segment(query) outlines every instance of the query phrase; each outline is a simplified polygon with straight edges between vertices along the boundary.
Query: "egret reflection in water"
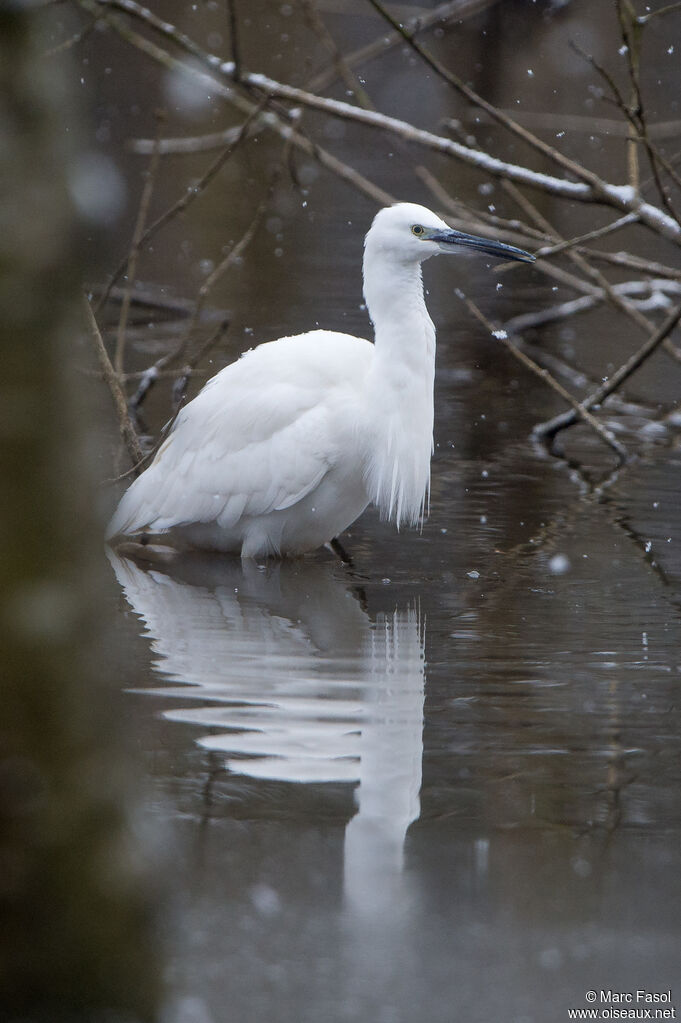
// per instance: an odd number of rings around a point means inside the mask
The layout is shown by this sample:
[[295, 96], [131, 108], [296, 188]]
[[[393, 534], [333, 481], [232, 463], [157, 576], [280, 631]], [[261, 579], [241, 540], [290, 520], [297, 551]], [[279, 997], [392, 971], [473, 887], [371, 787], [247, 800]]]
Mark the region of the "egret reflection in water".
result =
[[345, 892], [351, 905], [368, 908], [400, 882], [405, 831], [419, 815], [424, 695], [424, 628], [416, 609], [397, 610], [372, 622], [357, 595], [326, 563], [256, 563], [192, 553], [178, 556], [168, 565], [145, 566], [110, 552], [111, 564], [131, 606], [141, 618], [156, 656], [155, 669], [173, 684], [154, 689], [152, 693], [182, 701], [182, 706], [164, 711], [165, 718], [211, 730], [197, 741], [204, 749], [224, 754], [226, 766], [233, 772], [250, 777], [296, 783], [342, 782], [355, 784], [356, 814], [345, 830]]

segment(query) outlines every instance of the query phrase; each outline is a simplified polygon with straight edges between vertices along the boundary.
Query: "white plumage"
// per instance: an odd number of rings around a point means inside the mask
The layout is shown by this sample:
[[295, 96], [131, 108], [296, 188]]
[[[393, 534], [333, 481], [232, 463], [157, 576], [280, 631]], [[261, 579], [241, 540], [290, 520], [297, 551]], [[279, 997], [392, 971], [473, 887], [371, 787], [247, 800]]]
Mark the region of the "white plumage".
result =
[[518, 249], [451, 230], [440, 218], [422, 206], [404, 203], [379, 211], [367, 235], [364, 258], [364, 295], [375, 332], [375, 343], [341, 333], [319, 330], [262, 344], [219, 372], [181, 412], [150, 467], [128, 489], [112, 518], [107, 536], [169, 532], [193, 546], [241, 553], [242, 557], [301, 554], [334, 539], [372, 502], [395, 523], [417, 523], [427, 508], [432, 450], [435, 331], [425, 306], [420, 262], [439, 252], [472, 247], [502, 258], [532, 261], [533, 257]]

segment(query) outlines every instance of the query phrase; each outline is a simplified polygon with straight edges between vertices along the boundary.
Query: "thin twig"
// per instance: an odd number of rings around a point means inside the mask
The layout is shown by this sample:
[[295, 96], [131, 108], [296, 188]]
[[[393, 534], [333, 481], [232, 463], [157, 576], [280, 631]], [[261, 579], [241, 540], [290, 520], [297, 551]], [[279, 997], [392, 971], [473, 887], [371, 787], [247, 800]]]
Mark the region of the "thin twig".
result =
[[661, 200], [671, 216], [678, 220], [673, 204], [665, 191], [659, 175], [658, 164], [665, 170], [676, 184], [681, 186], [681, 182], [672, 165], [660, 152], [652, 141], [643, 106], [637, 67], [637, 59], [632, 56], [632, 51], [638, 44], [632, 39], [622, 24], [624, 48], [628, 58], [628, 65], [632, 87], [632, 104], [627, 104], [612, 76], [592, 55], [587, 53], [575, 43], [571, 43], [572, 49], [582, 57], [605, 81], [612, 94], [614, 103], [624, 116], [627, 124], [627, 159], [630, 185], [638, 192], [644, 189], [640, 179], [638, 155], [638, 147], [641, 143], [646, 150], [649, 160], [652, 174], [649, 180], [654, 182]]
[[235, 70], [233, 62], [223, 61], [219, 56], [211, 54], [204, 50], [190, 37], [179, 30], [172, 23], [164, 21], [147, 8], [132, 0], [77, 0], [81, 5], [92, 11], [107, 9], [112, 10], [118, 10], [135, 19], [139, 20], [165, 38], [170, 38], [182, 49], [213, 70], [221, 74], [226, 75], [233, 79]]
[[[568, 250], [568, 256], [595, 284], [614, 306], [631, 318], [641, 328], [649, 334], [649, 342], [656, 337], [655, 328], [639, 309], [627, 302], [601, 273], [591, 265], [583, 254], [574, 250]], [[532, 202], [510, 181], [504, 180], [501, 185], [538, 227], [559, 242], [562, 240], [555, 230]], [[665, 336], [661, 341], [665, 349], [676, 361], [680, 361], [678, 351]], [[641, 357], [641, 361], [649, 356], [641, 354], [645, 348], [645, 344], [633, 358]], [[630, 363], [629, 359], [614, 376], [626, 370]], [[654, 351], [658, 344], [654, 344], [650, 350]], [[539, 269], [544, 265], [544, 261], [540, 261]], [[627, 372], [622, 379], [627, 379]]]
[[[600, 404], [634, 373], [665, 340], [681, 319], [681, 304], [673, 309], [652, 337], [622, 366], [602, 385], [580, 403], [581, 407], [587, 410]], [[576, 422], [576, 414], [573, 410], [537, 426], [534, 431], [537, 436], [548, 437], [553, 436], [560, 430]]]
[[[615, 0], [615, 8], [617, 12], [629, 74], [631, 93], [630, 105], [626, 105], [617, 98], [618, 103], [629, 123], [627, 143], [627, 159], [630, 183], [635, 189], [640, 190], [639, 135], [646, 133], [639, 74], [639, 57], [640, 27], [636, 28], [625, 20], [625, 14], [619, 0]], [[651, 167], [658, 186], [658, 192], [663, 203], [669, 207], [666, 196], [661, 188], [654, 160], [651, 157]]]
[[269, 206], [274, 183], [271, 183], [266, 196], [261, 200], [251, 221], [241, 238], [232, 246], [227, 254], [216, 266], [200, 287], [191, 322], [188, 327], [184, 339], [172, 356], [172, 361], [177, 362], [182, 356], [197, 324], [209, 293], [215, 284], [242, 255], [255, 235]]
[[173, 411], [176, 416], [186, 399], [186, 392], [189, 380], [193, 375], [196, 367], [222, 338], [226, 333], [229, 327], [229, 321], [225, 320], [219, 326], [193, 354], [176, 377], [173, 386]]
[[[559, 321], [594, 308], [603, 302], [607, 296], [602, 291], [588, 294], [545, 308], [515, 316], [504, 323], [504, 329], [511, 335], [532, 327], [542, 326], [548, 323]], [[681, 288], [681, 284], [663, 279], [641, 281], [628, 281], [613, 286], [614, 291], [621, 296], [626, 296], [632, 304], [655, 309], [659, 309], [669, 305], [669, 294], [678, 298]]]
[[156, 117], [157, 124], [156, 145], [152, 154], [141, 197], [127, 262], [127, 278], [118, 323], [113, 365], [116, 372], [119, 376], [123, 373], [127, 322], [130, 305], [130, 297], [136, 274], [137, 261], [140, 249], [142, 238], [155, 183], [159, 162], [158, 140], [165, 117], [163, 112], [157, 110]]
[[[395, 201], [394, 197], [323, 148], [283, 121], [284, 111], [280, 116], [273, 112], [261, 115], [263, 124], [275, 131], [285, 140], [290, 138], [295, 145], [344, 181], [381, 205], [389, 205]], [[255, 104], [221, 82], [189, 65], [184, 64], [168, 52], [132, 30], [121, 19], [109, 14], [104, 19], [123, 39], [162, 66], [172, 71], [180, 69], [211, 86], [213, 90], [241, 110], [252, 112]], [[79, 4], [89, 11], [94, 4], [94, 0], [76, 0]], [[289, 121], [297, 120], [290, 113]]]
[[126, 399], [103, 342], [91, 305], [85, 295], [84, 300], [87, 320], [90, 328], [91, 337], [103, 375], [111, 393], [118, 419], [120, 432], [136, 474], [144, 459], [137, 435], [129, 415], [127, 406]]
[[[567, 255], [571, 262], [605, 294], [610, 302], [619, 310], [634, 320], [640, 328], [649, 333], [654, 329], [652, 324], [640, 313], [629, 305], [616, 291], [604, 275], [596, 268], [591, 266], [586, 257], [568, 246], [565, 246]], [[556, 244], [564, 244], [565, 241], [532, 202], [510, 182], [503, 182], [502, 187], [519, 205], [537, 226], [555, 239]]]
[[624, 464], [628, 459], [628, 453], [625, 447], [571, 394], [556, 380], [548, 370], [540, 366], [515, 344], [508, 337], [505, 331], [495, 329], [493, 325], [470, 298], [464, 297], [464, 302], [473, 315], [482, 323], [493, 337], [498, 340], [527, 368], [542, 380], [572, 407], [572, 411], [575, 416], [583, 419], [616, 454], [620, 463]]
[[[602, 273], [588, 262], [586, 255], [565, 245], [568, 257], [586, 277], [590, 279], [599, 291], [591, 292], [598, 297], [605, 295], [611, 304], [633, 320], [644, 331], [652, 336], [655, 330], [654, 325], [645, 317], [641, 311], [627, 302], [625, 297], [621, 296]], [[530, 199], [523, 194], [511, 181], [503, 180], [502, 187], [514, 200], [536, 226], [559, 245], [565, 242]], [[670, 342], [665, 342], [665, 348], [676, 359], [678, 354]], [[539, 269], [545, 263], [542, 259]]]
[[[284, 139], [290, 139], [295, 146], [357, 190], [381, 205], [389, 205], [395, 201], [394, 196], [387, 192], [319, 145], [308, 138], [301, 130], [297, 120], [295, 129], [275, 114], [268, 114], [254, 123], [254, 130], [265, 128], [274, 132]], [[189, 154], [221, 147], [227, 139], [233, 138], [233, 128], [222, 132], [190, 138], [165, 139], [162, 143], [163, 153]], [[134, 144], [135, 152], [148, 153], [151, 141], [147, 139], [137, 139]]]
[[638, 222], [637, 214], [630, 213], [602, 227], [586, 233], [554, 244], [538, 250], [536, 256], [544, 258], [563, 252], [573, 248], [579, 248], [586, 242], [601, 238], [614, 233], [625, 227]]
[[636, 20], [640, 25], [644, 25], [655, 17], [667, 15], [681, 10], [681, 2], [675, 2], [669, 4], [662, 8], [637, 16]]
[[[439, 23], [444, 24], [456, 17], [458, 21], [474, 16], [499, 1], [497, 0], [449, 0], [429, 11], [424, 10], [406, 22], [405, 27], [409, 33], [416, 35]], [[403, 42], [401, 33], [400, 32], [380, 33], [375, 40], [346, 55], [344, 60], [348, 67], [352, 68], [360, 64], [366, 64], [375, 58], [382, 55]], [[308, 84], [310, 92], [320, 92], [331, 86], [337, 76], [336, 67], [332, 65], [317, 73]]]
[[[651, 338], [655, 336], [656, 330], [654, 323], [647, 318], [641, 310], [626, 300], [604, 275], [589, 263], [585, 254], [572, 250], [568, 250], [568, 256], [593, 282], [602, 292], [610, 303], [629, 318], [645, 333]], [[503, 182], [502, 185], [530, 215], [539, 225], [559, 239], [560, 237], [533, 204], [510, 182]], [[679, 361], [678, 352], [666, 337], [663, 341], [664, 349], [675, 361]]]
[[602, 183], [597, 175], [548, 144], [520, 124], [507, 114], [487, 101], [438, 60], [392, 17], [379, 0], [367, 1], [387, 23], [396, 31], [400, 33], [405, 41], [435, 73], [473, 104], [482, 109], [491, 117], [533, 148], [548, 157], [570, 173], [596, 190], [600, 189]]
[[590, 258], [598, 261], [655, 277], [665, 277], [671, 280], [681, 280], [681, 269], [666, 265], [654, 260], [650, 260], [635, 256], [627, 252], [612, 253], [589, 248], [588, 253]]
[[236, 10], [236, 0], [226, 0], [229, 25], [229, 33], [233, 67], [233, 73], [235, 81], [239, 82], [241, 75], [240, 43]]
[[[466, 229], [471, 230], [495, 240], [504, 240], [522, 247], [544, 243], [549, 240], [544, 232], [536, 229], [517, 219], [508, 219], [473, 207], [466, 203], [451, 196], [437, 179], [426, 167], [420, 165], [414, 168], [415, 175], [420, 178], [443, 209], [450, 215], [448, 219], [457, 218], [460, 223], [463, 217], [466, 221]], [[460, 230], [459, 223], [451, 223]]]
[[[613, 185], [536, 140], [542, 152], [556, 153], [559, 162], [582, 179], [576, 182], [537, 172], [500, 160], [414, 126], [404, 121], [311, 93], [276, 81], [261, 74], [248, 73], [242, 75], [242, 83], [270, 96], [290, 100], [343, 119], [349, 119], [388, 131], [397, 136], [459, 159], [498, 177], [523, 183], [531, 187], [583, 202], [598, 202], [628, 212], [637, 212], [642, 222], [659, 234], [680, 245], [681, 241], [681, 225], [657, 207], [644, 201], [631, 188]], [[139, 48], [167, 67], [182, 67], [186, 73], [210, 84], [214, 92], [218, 92], [232, 103], [235, 97], [233, 88], [220, 89], [214, 77], [189, 64], [180, 62], [148, 40], [125, 32], [118, 20], [108, 18], [112, 27]], [[147, 21], [150, 13], [132, 0], [77, 0], [87, 11], [105, 6], [133, 13], [137, 17]], [[204, 51], [190, 40], [191, 54], [222, 77], [233, 81], [233, 65]], [[154, 17], [149, 22], [153, 28], [184, 47], [186, 37], [171, 26]], [[516, 125], [514, 130], [528, 141], [535, 137]], [[478, 98], [482, 104], [499, 114], [493, 106]]]
[[307, 21], [310, 27], [330, 55], [338, 76], [344, 83], [347, 90], [354, 95], [359, 106], [369, 110], [375, 109], [374, 105], [359, 79], [350, 68], [319, 12], [316, 5], [315, 0], [300, 0]]
[[98, 18], [93, 18], [87, 25], [67, 39], [44, 52], [43, 57], [48, 58], [65, 51], [82, 42], [90, 35], [97, 26]]
[[[581, 115], [568, 113], [561, 110], [559, 117], [561, 132], [556, 136], [562, 138], [569, 134], [605, 135], [612, 139], [627, 136], [629, 124], [618, 118], [611, 118], [598, 115]], [[555, 111], [540, 112], [535, 110], [519, 110], [515, 108], [512, 113], [515, 120], [528, 127], [539, 128], [555, 134], [557, 115]], [[681, 122], [677, 119], [656, 122], [649, 126], [650, 137], [656, 139], [678, 139], [681, 128]], [[464, 115], [457, 119], [463, 125], [473, 124], [480, 125], [472, 113], [468, 116]], [[511, 115], [511, 108], [499, 107], [503, 112]]]
[[[638, 215], [631, 213], [597, 229], [561, 242], [553, 242], [553, 236], [522, 221], [507, 219], [478, 210], [474, 210], [466, 204], [453, 198], [429, 170], [421, 165], [415, 168], [416, 175], [423, 181], [442, 206], [455, 214], [461, 211], [468, 211], [471, 215], [471, 224], [480, 232], [480, 222], [492, 224], [506, 232], [502, 240], [510, 241], [514, 244], [526, 247], [531, 241], [548, 243], [536, 251], [535, 256], [545, 258], [575, 247], [580, 251], [583, 244], [615, 233], [625, 227], [638, 222]], [[646, 262], [644, 271], [655, 272], [656, 276], [660, 275], [654, 268], [661, 265]], [[670, 275], [681, 276], [681, 272], [669, 268]], [[603, 254], [605, 258], [618, 258], [608, 254]], [[617, 265], [623, 265], [621, 254]]]
[[[173, 349], [162, 356], [142, 374], [138, 387], [130, 402], [130, 407], [136, 411], [141, 407], [148, 393], [159, 378], [161, 373], [177, 363], [183, 358], [197, 325], [207, 297], [214, 284], [242, 254], [254, 236], [267, 208], [271, 191], [270, 187], [267, 198], [262, 200], [247, 230], [201, 286], [194, 307], [190, 322], [180, 341]], [[187, 376], [205, 352], [212, 347], [228, 327], [228, 321], [224, 321], [218, 329], [199, 350], [195, 357], [188, 360], [182, 375]]]
[[[130, 469], [114, 478], [103, 480], [101, 485], [108, 485], [121, 482], [131, 475], [137, 476], [146, 465], [153, 460], [169, 431], [173, 426], [181, 407], [181, 402], [175, 399], [176, 392], [181, 391], [184, 398], [189, 379], [196, 375], [196, 366], [208, 353], [213, 346], [223, 337], [229, 326], [229, 321], [225, 320], [192, 356], [179, 375], [176, 371], [160, 371], [154, 374], [153, 367], [141, 374], [143, 380], [148, 375], [148, 389], [159, 379], [170, 376], [174, 378], [173, 391], [174, 398], [173, 407], [173, 412], [170, 422], [165, 425], [152, 449], [141, 457]], [[144, 398], [145, 394], [134, 408], [138, 408]], [[129, 405], [133, 407], [134, 398]], [[130, 376], [140, 376], [140, 374], [134, 374]]]
[[[239, 135], [241, 125], [195, 136], [167, 137], [160, 140], [159, 149], [161, 156], [172, 155], [190, 155], [224, 148], [231, 145]], [[127, 145], [128, 150], [138, 155], [150, 155], [155, 142], [152, 138], [128, 138]], [[265, 124], [258, 122], [253, 122], [250, 127], [250, 133], [258, 132]]]
[[[254, 104], [244, 123], [236, 129], [229, 129], [227, 133], [229, 140], [226, 147], [209, 167], [199, 180], [187, 188], [184, 193], [145, 230], [140, 239], [139, 246], [144, 246], [168, 223], [178, 215], [186, 210], [195, 199], [202, 194], [248, 135], [252, 127], [257, 121], [268, 101], [266, 96], [258, 104]], [[101, 309], [108, 299], [113, 287], [129, 265], [129, 253], [114, 270], [97, 304], [97, 310]], [[159, 144], [157, 152], [161, 148]]]

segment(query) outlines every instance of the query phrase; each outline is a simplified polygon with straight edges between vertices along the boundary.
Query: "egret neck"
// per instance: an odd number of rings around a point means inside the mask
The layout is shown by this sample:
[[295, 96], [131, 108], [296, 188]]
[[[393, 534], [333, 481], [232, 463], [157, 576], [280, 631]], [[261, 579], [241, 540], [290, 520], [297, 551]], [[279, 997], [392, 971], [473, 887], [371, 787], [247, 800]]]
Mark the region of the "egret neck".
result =
[[370, 497], [379, 507], [382, 517], [412, 524], [422, 521], [428, 504], [434, 414], [433, 391], [435, 364], [435, 329], [425, 305], [420, 262], [401, 259], [377, 245], [368, 236], [364, 256], [364, 294], [375, 335], [375, 356], [368, 378], [371, 442], [366, 481]]

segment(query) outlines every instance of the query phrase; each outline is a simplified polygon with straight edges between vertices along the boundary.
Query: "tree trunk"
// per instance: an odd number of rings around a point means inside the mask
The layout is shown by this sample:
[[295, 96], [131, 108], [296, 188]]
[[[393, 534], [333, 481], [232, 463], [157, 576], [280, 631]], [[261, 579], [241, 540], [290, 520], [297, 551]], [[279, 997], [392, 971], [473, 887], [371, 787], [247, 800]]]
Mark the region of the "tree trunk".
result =
[[75, 341], [82, 332], [79, 243], [83, 229], [70, 194], [78, 186], [81, 155], [76, 138], [77, 124], [62, 57], [45, 59], [37, 28], [43, 14], [24, 3], [0, 6], [0, 172], [5, 196], [0, 214], [0, 326], [2, 361], [0, 376], [0, 647], [2, 651], [0, 739], [0, 1003], [11, 1021], [153, 1020], [158, 973], [152, 952], [154, 897], [145, 892], [141, 856], [129, 822], [130, 758], [116, 720], [115, 685], [106, 648], [101, 597], [103, 558], [100, 528], [92, 513], [94, 489], [85, 446], [93, 425], [77, 396], [73, 368]]

